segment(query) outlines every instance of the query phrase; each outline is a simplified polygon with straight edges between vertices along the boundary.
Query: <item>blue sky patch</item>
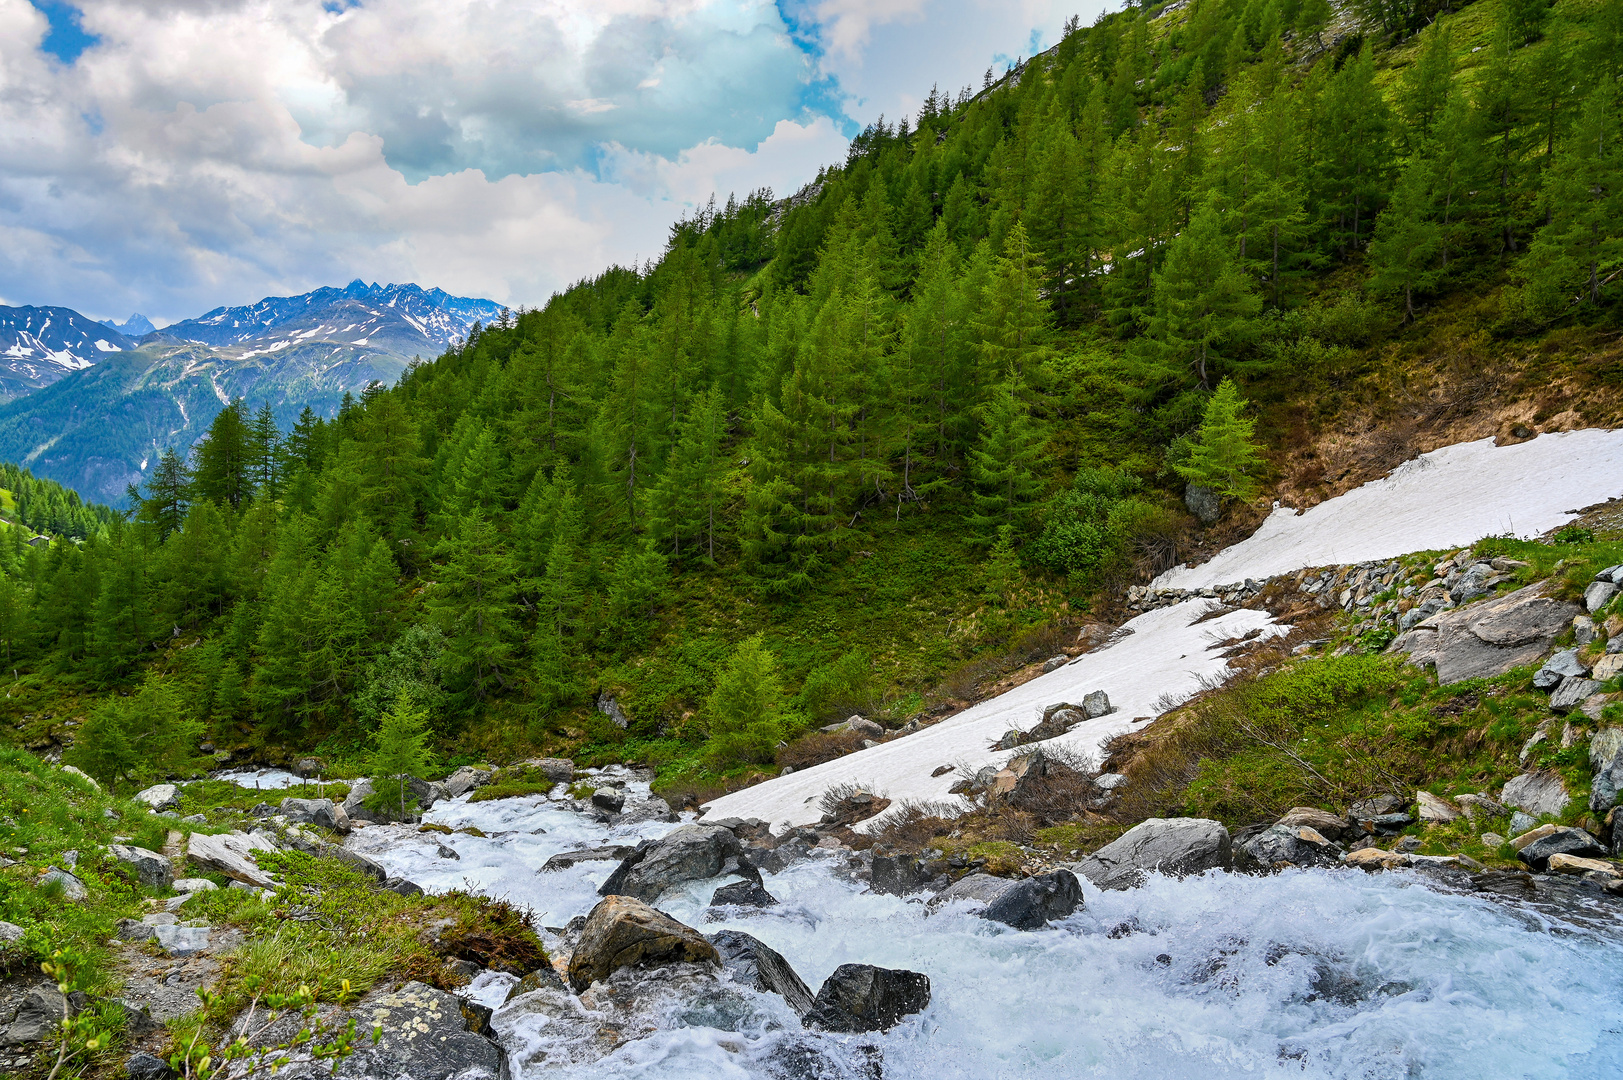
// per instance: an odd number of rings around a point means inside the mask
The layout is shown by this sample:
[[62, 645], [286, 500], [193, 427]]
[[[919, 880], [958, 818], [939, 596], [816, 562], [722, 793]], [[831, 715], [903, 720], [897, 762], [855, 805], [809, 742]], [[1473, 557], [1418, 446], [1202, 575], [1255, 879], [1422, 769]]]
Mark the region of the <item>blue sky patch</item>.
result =
[[85, 50], [99, 43], [100, 38], [83, 30], [81, 24], [82, 12], [72, 5], [55, 0], [31, 0], [34, 7], [47, 17], [49, 28], [41, 44], [41, 50], [68, 65], [72, 65]]

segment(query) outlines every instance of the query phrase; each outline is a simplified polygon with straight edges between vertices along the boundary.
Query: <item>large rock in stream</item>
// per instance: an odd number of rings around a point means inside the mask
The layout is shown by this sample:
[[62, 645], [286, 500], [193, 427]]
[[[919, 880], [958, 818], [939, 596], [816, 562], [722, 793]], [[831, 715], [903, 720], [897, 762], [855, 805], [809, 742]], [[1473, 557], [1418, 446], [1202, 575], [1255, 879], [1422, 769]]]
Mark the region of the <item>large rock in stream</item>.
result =
[[596, 905], [588, 916], [569, 962], [569, 981], [576, 991], [583, 991], [621, 967], [658, 965], [672, 963], [721, 963], [717, 949], [698, 932], [631, 896], [610, 895]]
[[1073, 866], [1073, 871], [1105, 889], [1124, 889], [1138, 887], [1151, 872], [1180, 877], [1200, 873], [1210, 869], [1227, 869], [1233, 866], [1231, 839], [1226, 828], [1219, 822], [1207, 819], [1183, 818], [1168, 819], [1150, 818], [1135, 826], [1122, 836]]
[[1545, 581], [1508, 594], [1435, 615], [1396, 638], [1387, 651], [1408, 653], [1413, 663], [1434, 665], [1440, 685], [1475, 678], [1495, 677], [1515, 667], [1535, 662], [1549, 650], [1555, 639], [1581, 611], [1579, 605], [1549, 597]]
[[759, 882], [759, 872], [745, 859], [743, 845], [731, 830], [717, 825], [690, 824], [680, 827], [660, 840], [644, 842], [622, 862], [598, 890], [600, 896], [623, 895], [654, 904], [667, 889], [689, 881], [709, 879], [725, 873], [737, 873]]
[[1061, 869], [1025, 879], [1012, 880], [982, 873], [968, 875], [941, 892], [929, 902], [932, 908], [954, 900], [967, 900], [983, 906], [976, 913], [983, 918], [1023, 930], [1038, 930], [1051, 921], [1067, 917], [1083, 905], [1082, 891], [1075, 873]]
[[805, 1021], [807, 1026], [835, 1032], [867, 1032], [888, 1030], [904, 1018], [927, 1007], [931, 999], [930, 979], [921, 973], [900, 969], [889, 969], [863, 964], [846, 964], [840, 966], [823, 984]]

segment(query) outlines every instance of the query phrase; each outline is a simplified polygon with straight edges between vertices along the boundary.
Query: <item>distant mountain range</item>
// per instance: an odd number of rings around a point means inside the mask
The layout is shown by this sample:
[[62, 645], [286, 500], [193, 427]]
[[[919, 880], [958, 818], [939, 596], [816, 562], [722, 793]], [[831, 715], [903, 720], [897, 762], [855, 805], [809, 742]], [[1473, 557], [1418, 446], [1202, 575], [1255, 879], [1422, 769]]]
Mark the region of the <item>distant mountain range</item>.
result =
[[[492, 301], [459, 297], [413, 284], [369, 285], [357, 280], [342, 288], [324, 288], [299, 296], [266, 298], [250, 306], [223, 308], [155, 331], [143, 316], [133, 314], [124, 324], [99, 323], [66, 308], [0, 308], [0, 399], [11, 399], [0, 407], [0, 456], [74, 489], [85, 499], [119, 505], [129, 484], [139, 484], [164, 448], [186, 451], [205, 431], [220, 408], [240, 396], [253, 408], [270, 403], [285, 430], [305, 405], [326, 416], [335, 412], [345, 392], [358, 392], [374, 379], [392, 384], [414, 357], [432, 358], [469, 333], [475, 322], [497, 319], [503, 308]], [[136, 339], [119, 328], [149, 329]]]
[[139, 313], [134, 313], [122, 323], [111, 320], [99, 320], [100, 324], [133, 338], [138, 338], [155, 331], [156, 327], [143, 315]]
[[65, 307], [0, 307], [0, 400], [16, 398], [52, 384], [72, 372], [86, 368], [114, 353], [137, 348], [137, 342], [124, 334]]

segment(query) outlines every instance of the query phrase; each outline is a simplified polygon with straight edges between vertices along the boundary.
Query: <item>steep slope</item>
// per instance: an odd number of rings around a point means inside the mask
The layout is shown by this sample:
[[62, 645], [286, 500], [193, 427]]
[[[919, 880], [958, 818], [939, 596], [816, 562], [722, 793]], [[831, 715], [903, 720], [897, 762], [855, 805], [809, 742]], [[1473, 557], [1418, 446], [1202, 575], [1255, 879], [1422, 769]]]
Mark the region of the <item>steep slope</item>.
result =
[[66, 308], [25, 306], [21, 307], [0, 307], [0, 400], [13, 399], [53, 383], [71, 372], [87, 368], [109, 355], [137, 347], [137, 343], [124, 333]]

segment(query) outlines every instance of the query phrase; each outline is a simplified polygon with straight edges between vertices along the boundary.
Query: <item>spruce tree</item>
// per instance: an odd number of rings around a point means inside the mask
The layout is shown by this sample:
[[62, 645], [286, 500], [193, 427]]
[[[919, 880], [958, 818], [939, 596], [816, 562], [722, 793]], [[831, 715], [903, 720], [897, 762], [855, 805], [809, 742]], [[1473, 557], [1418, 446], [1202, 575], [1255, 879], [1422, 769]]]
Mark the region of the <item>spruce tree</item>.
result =
[[1238, 267], [1233, 247], [1223, 232], [1221, 215], [1209, 206], [1197, 212], [1187, 229], [1170, 245], [1164, 268], [1154, 276], [1153, 313], [1149, 328], [1149, 347], [1168, 368], [1188, 367], [1202, 388], [1210, 387], [1211, 368], [1233, 357], [1239, 345], [1252, 336], [1252, 319], [1260, 312], [1261, 303], [1248, 276]]
[[375, 786], [374, 799], [397, 808], [401, 820], [415, 804], [415, 796], [411, 793], [410, 781], [428, 768], [432, 759], [427, 744], [429, 736], [427, 711], [415, 705], [408, 691], [400, 690], [390, 709], [382, 714], [376, 739], [377, 747], [371, 762]]
[[1224, 378], [1206, 404], [1201, 424], [1195, 437], [1187, 460], [1173, 467], [1190, 485], [1210, 488], [1221, 499], [1248, 500], [1255, 496], [1263, 463], [1260, 453], [1253, 439], [1254, 421], [1241, 416], [1248, 402], [1240, 398], [1232, 379]]
[[1616, 275], [1605, 273], [1623, 259], [1623, 239], [1617, 224], [1623, 217], [1623, 151], [1620, 147], [1616, 90], [1602, 85], [1590, 93], [1578, 124], [1563, 146], [1545, 181], [1544, 194], [1549, 221], [1538, 233], [1517, 274], [1527, 282], [1528, 308], [1538, 317], [1548, 318], [1564, 314], [1576, 302], [1599, 304], [1604, 281]]
[[464, 519], [457, 533], [443, 541], [434, 552], [443, 561], [438, 570], [438, 582], [429, 593], [426, 605], [428, 615], [446, 635], [446, 651], [442, 662], [446, 672], [459, 678], [464, 703], [483, 702], [506, 684], [513, 657], [512, 640], [515, 634], [514, 569], [510, 555], [494, 526], [477, 512]]
[[1017, 372], [1011, 371], [989, 400], [977, 411], [981, 426], [979, 445], [970, 454], [970, 471], [975, 483], [974, 510], [968, 524], [983, 544], [992, 544], [1000, 526], [1018, 523], [1025, 507], [1034, 499], [1041, 486], [1036, 470], [1043, 436], [1024, 399], [1025, 387]]
[[719, 677], [705, 705], [709, 734], [706, 751], [716, 766], [724, 768], [739, 764], [771, 762], [783, 733], [781, 710], [784, 693], [777, 669], [777, 659], [765, 645], [761, 635], [757, 634], [738, 643]]
[[1405, 322], [1415, 319], [1414, 292], [1433, 289], [1443, 274], [1438, 259], [1442, 246], [1442, 231], [1434, 220], [1435, 169], [1431, 162], [1423, 157], [1414, 160], [1404, 172], [1390, 204], [1379, 218], [1367, 258], [1372, 270], [1370, 288], [1383, 295], [1403, 294]]

